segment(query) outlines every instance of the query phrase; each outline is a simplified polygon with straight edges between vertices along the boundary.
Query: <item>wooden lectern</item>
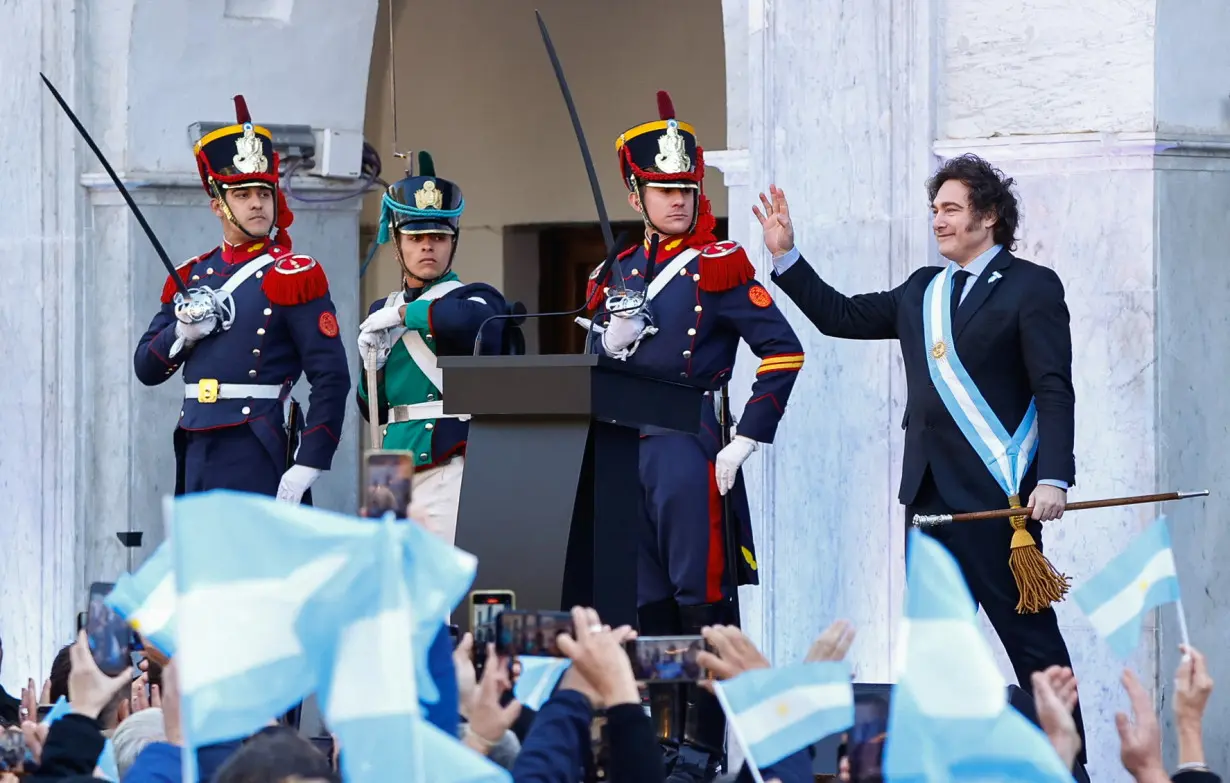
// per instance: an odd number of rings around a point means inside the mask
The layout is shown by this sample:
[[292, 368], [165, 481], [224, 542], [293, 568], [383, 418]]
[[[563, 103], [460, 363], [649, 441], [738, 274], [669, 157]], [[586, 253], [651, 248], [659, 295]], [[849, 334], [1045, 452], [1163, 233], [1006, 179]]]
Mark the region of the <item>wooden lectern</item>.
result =
[[[642, 499], [638, 469], [639, 427], [651, 425], [693, 434], [699, 431], [704, 388], [630, 371], [623, 362], [595, 354], [439, 357], [445, 388], [444, 412], [471, 414], [455, 545], [479, 558], [474, 590], [513, 589], [519, 609], [555, 611], [578, 605], [593, 606], [608, 625], [636, 624], [637, 547]], [[463, 631], [471, 629], [467, 602], [453, 616]]]

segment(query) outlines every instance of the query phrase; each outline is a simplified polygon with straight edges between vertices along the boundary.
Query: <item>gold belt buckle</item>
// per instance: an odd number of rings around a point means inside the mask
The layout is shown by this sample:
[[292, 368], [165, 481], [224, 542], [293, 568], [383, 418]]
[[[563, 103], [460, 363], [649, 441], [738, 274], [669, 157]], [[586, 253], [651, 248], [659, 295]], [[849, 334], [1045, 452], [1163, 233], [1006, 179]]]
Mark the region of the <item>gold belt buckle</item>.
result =
[[197, 400], [201, 403], [215, 403], [218, 399], [219, 387], [219, 383], [217, 379], [201, 379], [198, 383], [198, 395]]

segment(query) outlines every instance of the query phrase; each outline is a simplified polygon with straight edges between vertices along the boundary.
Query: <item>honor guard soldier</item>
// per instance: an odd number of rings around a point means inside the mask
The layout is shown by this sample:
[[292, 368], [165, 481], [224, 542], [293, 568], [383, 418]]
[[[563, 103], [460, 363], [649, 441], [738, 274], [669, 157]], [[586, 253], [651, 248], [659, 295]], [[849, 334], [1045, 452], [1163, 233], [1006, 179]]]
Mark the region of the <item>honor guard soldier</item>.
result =
[[401, 273], [401, 288], [371, 305], [368, 318], [360, 325], [359, 348], [365, 371], [358, 388], [358, 403], [363, 416], [371, 423], [373, 402], [368, 395], [372, 376], [378, 391], [374, 417], [383, 428], [374, 431], [375, 447], [410, 452], [416, 464], [408, 516], [452, 544], [454, 540], [469, 419], [443, 413], [443, 382], [436, 355], [472, 355], [482, 327], [481, 354], [524, 353], [521, 334], [511, 319], [495, 318], [511, 312], [502, 293], [486, 283], [463, 283], [453, 268], [465, 203], [459, 186], [436, 175], [430, 154], [419, 152], [419, 172], [391, 185], [383, 196], [378, 242], [392, 242]]
[[[629, 205], [643, 216], [646, 240], [620, 255], [624, 288], [634, 296], [641, 291], [648, 302], [642, 310], [621, 312], [619, 283], [594, 270], [587, 295], [591, 307], [606, 298], [594, 322], [602, 328], [601, 349], [635, 368], [709, 387], [699, 435], [652, 429], [644, 431], [640, 442], [640, 470], [646, 512], [638, 567], [638, 614], [640, 635], [698, 634], [704, 626], [733, 622], [734, 584], [758, 584], [747, 497], [738, 467], [762, 444], [771, 443], [804, 360], [801, 344], [767, 290], [754, 279], [754, 268], [738, 242], [714, 240], [715, 220], [703, 191], [703, 154], [691, 125], [677, 120], [668, 94], [658, 92], [659, 119], [636, 126], [619, 136], [616, 146], [622, 178], [629, 189]], [[679, 749], [672, 780], [708, 779], [722, 754], [725, 729], [722, 710], [710, 693], [688, 685], [688, 707], [681, 737], [677, 712], [670, 737]], [[734, 432], [719, 425], [714, 402], [731, 375], [741, 338], [761, 360], [748, 402]], [[734, 528], [735, 557], [726, 558], [727, 524]], [[658, 237], [657, 255], [651, 264], [648, 256], [654, 234]], [[738, 574], [727, 574], [727, 562], [737, 562]]]
[[[235, 96], [237, 122], [206, 134], [194, 147], [201, 180], [222, 227], [223, 244], [177, 267], [178, 278], [190, 289], [191, 299], [179, 294], [177, 281], [169, 277], [162, 293], [162, 306], [139, 341], [134, 358], [136, 376], [145, 385], [163, 384], [182, 367], [186, 389], [175, 436], [177, 494], [226, 489], [271, 495], [292, 503], [310, 502], [309, 487], [330, 464], [340, 438], [350, 385], [349, 370], [325, 271], [313, 257], [292, 252], [288, 228], [294, 219], [278, 183], [279, 158], [268, 130], [252, 123], [243, 96]], [[302, 374], [311, 385], [306, 423], [301, 423], [290, 391]]]

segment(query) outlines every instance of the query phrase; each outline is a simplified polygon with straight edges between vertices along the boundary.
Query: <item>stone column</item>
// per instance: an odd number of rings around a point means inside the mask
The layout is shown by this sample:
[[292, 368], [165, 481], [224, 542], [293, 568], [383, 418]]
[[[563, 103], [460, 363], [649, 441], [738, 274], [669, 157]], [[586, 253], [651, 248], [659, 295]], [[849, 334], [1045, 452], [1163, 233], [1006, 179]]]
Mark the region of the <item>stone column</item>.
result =
[[[1148, 357], [1156, 377], [1155, 396], [1143, 403], [1156, 411], [1156, 431], [1145, 443], [1156, 451], [1155, 480], [1164, 488], [1210, 489], [1213, 495], [1205, 502], [1188, 501], [1167, 506], [1191, 642], [1207, 655], [1217, 685], [1205, 715], [1205, 744], [1210, 768], [1224, 776], [1230, 768], [1230, 703], [1225, 649], [1230, 645], [1230, 566], [1230, 537], [1226, 533], [1226, 476], [1230, 474], [1230, 458], [1225, 439], [1230, 413], [1226, 382], [1230, 374], [1230, 333], [1227, 329], [1226, 305], [1230, 300], [1230, 114], [1230, 50], [1224, 44], [1230, 26], [1230, 6], [1218, 0], [1158, 0], [1155, 27], [1155, 144], [1152, 222], [1154, 246], [1155, 356]], [[1158, 684], [1169, 769], [1177, 763], [1172, 705], [1180, 635], [1173, 607], [1161, 609]]]
[[79, 47], [72, 0], [50, 0], [40, 3], [6, 3], [0, 6], [0, 28], [6, 31], [6, 44], [0, 48], [0, 113], [8, 127], [0, 142], [0, 204], [0, 242], [5, 290], [0, 346], [4, 377], [0, 387], [0, 482], [6, 507], [0, 533], [4, 564], [0, 582], [0, 636], [4, 644], [3, 685], [16, 695], [28, 677], [44, 677], [54, 651], [71, 638], [77, 593], [79, 552], [74, 534], [81, 507], [76, 488], [80, 473], [77, 412], [80, 351], [79, 290], [76, 285], [78, 244], [78, 193], [75, 184], [76, 158], [69, 128], [38, 78], [42, 70], [70, 101], [76, 92], [73, 52]]
[[[765, 284], [772, 267], [750, 208], [771, 182], [785, 189], [792, 205], [797, 242], [810, 261], [838, 288], [851, 293], [891, 288], [928, 259], [927, 220], [921, 182], [931, 168], [930, 5], [926, 0], [880, 0], [855, 5], [824, 0], [726, 0], [729, 150], [707, 158], [725, 174], [730, 193], [730, 234], [746, 246]], [[742, 591], [745, 627], [775, 663], [799, 660], [817, 633], [833, 619], [848, 618], [860, 628], [852, 656], [863, 681], [887, 681], [891, 673], [891, 652], [902, 587], [903, 518], [896, 497], [901, 445], [898, 427], [904, 404], [904, 381], [897, 346], [887, 343], [853, 343], [824, 339], [783, 295], [775, 298], [801, 337], [807, 357], [774, 444], [754, 455], [744, 469], [752, 498], [762, 585]], [[743, 348], [731, 389], [737, 409], [747, 399], [758, 360]]]
[[[114, 186], [37, 80], [39, 66], [55, 81], [124, 181], [175, 264], [218, 245], [221, 233], [195, 171], [188, 128], [194, 121], [234, 121], [232, 94], [243, 93], [258, 124], [294, 123], [343, 131], [362, 130], [377, 0], [338, 4], [325, 0], [234, 0], [212, 5], [179, 0], [102, 0], [87, 4], [57, 0], [3, 5], [0, 23], [15, 39], [0, 55], [4, 115], [23, 120], [0, 143], [0, 158], [11, 175], [0, 179], [7, 209], [0, 213], [11, 302], [1, 345], [6, 360], [0, 469], [16, 521], [0, 526], [0, 546], [13, 566], [0, 581], [0, 630], [6, 643], [5, 685], [16, 686], [29, 676], [44, 677], [55, 649], [72, 637], [74, 616], [91, 581], [112, 581], [162, 540], [160, 498], [174, 489], [171, 437], [179, 409], [179, 380], [148, 390], [133, 377], [132, 350], [156, 310], [166, 271]], [[291, 199], [295, 248], [323, 262], [344, 335], [354, 335], [358, 322], [358, 200], [314, 204]], [[349, 420], [331, 470], [313, 491], [319, 506], [350, 511], [357, 506], [358, 436]], [[298, 193], [315, 199], [351, 186], [304, 178]], [[125, 552], [114, 533], [141, 529], [146, 545], [138, 552]], [[306, 383], [295, 394], [306, 403]]]

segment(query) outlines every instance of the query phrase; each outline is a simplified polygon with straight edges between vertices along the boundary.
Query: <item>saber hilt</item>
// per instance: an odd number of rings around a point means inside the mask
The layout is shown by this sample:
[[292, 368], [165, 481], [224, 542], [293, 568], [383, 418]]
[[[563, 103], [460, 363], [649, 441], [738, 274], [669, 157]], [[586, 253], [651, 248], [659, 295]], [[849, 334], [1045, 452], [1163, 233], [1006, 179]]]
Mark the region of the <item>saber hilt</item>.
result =
[[[977, 521], [1032, 515], [1033, 510], [1032, 506], [975, 512], [931, 515], [915, 514], [911, 522], [911, 526], [922, 529], [936, 527], [956, 522]], [[1075, 502], [1067, 505], [1064, 512], [1073, 511], [1172, 501], [1206, 496], [1210, 494], [1209, 490], [1183, 491]]]

